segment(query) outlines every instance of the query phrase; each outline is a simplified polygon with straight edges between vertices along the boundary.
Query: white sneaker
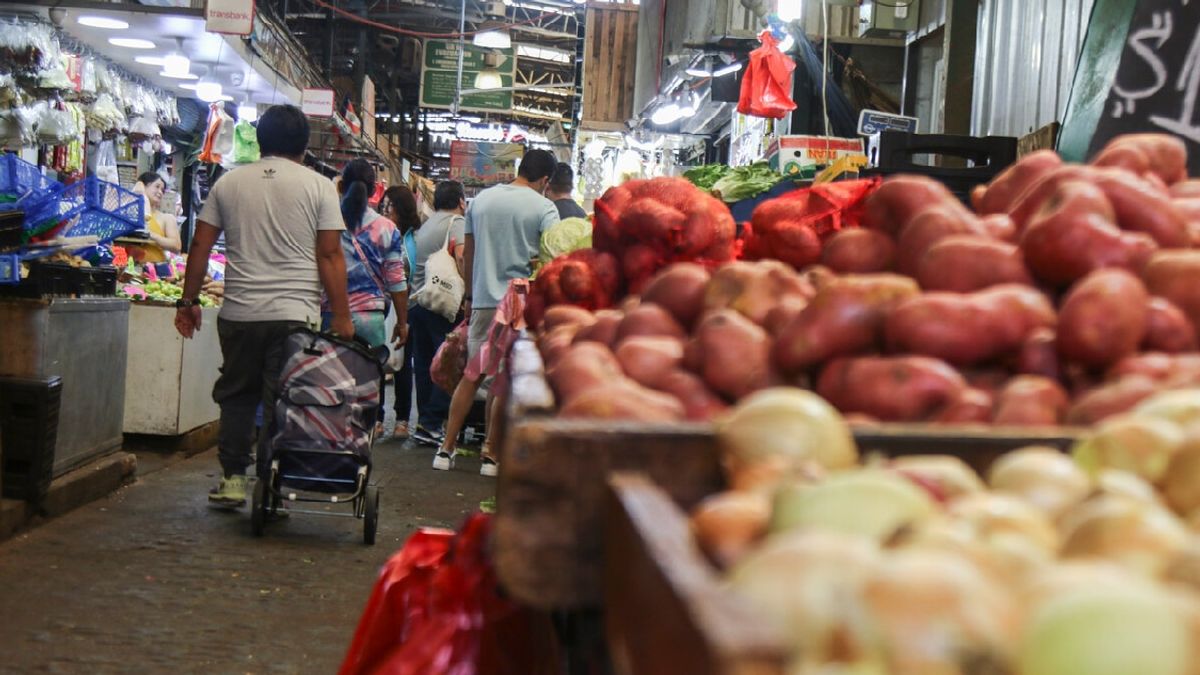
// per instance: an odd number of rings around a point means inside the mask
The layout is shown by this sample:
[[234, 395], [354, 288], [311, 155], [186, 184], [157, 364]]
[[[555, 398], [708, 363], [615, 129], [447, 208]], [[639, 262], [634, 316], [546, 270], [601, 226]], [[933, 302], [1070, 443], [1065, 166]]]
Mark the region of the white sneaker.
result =
[[435, 455], [432, 466], [433, 469], [441, 471], [447, 471], [452, 469], [455, 463], [456, 454], [448, 454], [442, 451], [438, 451]]
[[490, 457], [483, 457], [480, 469], [480, 475], [487, 477], [496, 477], [498, 474], [498, 462]]

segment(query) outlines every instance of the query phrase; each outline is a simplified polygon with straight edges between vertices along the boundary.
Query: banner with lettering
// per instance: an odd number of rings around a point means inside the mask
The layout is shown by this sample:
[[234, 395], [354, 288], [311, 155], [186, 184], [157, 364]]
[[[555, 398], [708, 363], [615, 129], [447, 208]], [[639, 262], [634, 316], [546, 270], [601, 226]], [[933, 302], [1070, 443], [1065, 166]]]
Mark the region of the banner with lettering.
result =
[[205, 31], [212, 33], [247, 36], [252, 33], [255, 13], [255, 0], [208, 0], [205, 12]]

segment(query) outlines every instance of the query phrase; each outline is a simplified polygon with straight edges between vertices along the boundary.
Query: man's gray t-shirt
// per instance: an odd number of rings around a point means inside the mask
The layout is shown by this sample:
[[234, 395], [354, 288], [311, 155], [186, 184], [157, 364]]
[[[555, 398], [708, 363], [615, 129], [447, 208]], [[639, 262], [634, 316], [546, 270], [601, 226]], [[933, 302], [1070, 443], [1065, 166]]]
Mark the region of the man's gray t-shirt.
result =
[[294, 321], [319, 323], [321, 287], [316, 259], [317, 230], [344, 230], [336, 188], [329, 180], [298, 163], [280, 157], [267, 157], [255, 163], [236, 169], [221, 177], [212, 188], [198, 219], [223, 230], [226, 244], [227, 263], [224, 302], [218, 316], [231, 321]]
[[483, 190], [467, 208], [465, 233], [474, 236], [474, 250], [472, 308], [488, 309], [497, 307], [507, 289], [508, 281], [528, 277], [532, 274], [531, 260], [538, 255], [541, 233], [560, 221], [555, 204], [529, 187], [502, 184]]
[[446, 244], [447, 231], [450, 231], [450, 240], [460, 246], [464, 243], [465, 218], [451, 211], [438, 211], [428, 218], [414, 234], [416, 258], [412, 263], [412, 275], [410, 281], [410, 307], [416, 304], [414, 298], [425, 284], [425, 268], [428, 258]]

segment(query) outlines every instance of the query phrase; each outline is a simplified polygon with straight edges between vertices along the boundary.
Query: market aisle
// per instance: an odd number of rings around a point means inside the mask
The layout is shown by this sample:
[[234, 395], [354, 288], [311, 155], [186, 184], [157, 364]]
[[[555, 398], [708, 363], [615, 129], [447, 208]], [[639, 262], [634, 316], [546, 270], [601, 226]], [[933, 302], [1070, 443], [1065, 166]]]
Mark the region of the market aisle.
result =
[[204, 495], [217, 476], [214, 450], [142, 477], [133, 485], [0, 545], [0, 673], [335, 673], [380, 566], [418, 525], [456, 526], [494, 492], [495, 480], [479, 477], [477, 459], [447, 474], [429, 469], [430, 452], [389, 441], [376, 447], [376, 479], [381, 483], [381, 512], [377, 546], [361, 544], [361, 521], [296, 515], [286, 522], [269, 525], [265, 539], [251, 538], [247, 510], [231, 513], [209, 510]]

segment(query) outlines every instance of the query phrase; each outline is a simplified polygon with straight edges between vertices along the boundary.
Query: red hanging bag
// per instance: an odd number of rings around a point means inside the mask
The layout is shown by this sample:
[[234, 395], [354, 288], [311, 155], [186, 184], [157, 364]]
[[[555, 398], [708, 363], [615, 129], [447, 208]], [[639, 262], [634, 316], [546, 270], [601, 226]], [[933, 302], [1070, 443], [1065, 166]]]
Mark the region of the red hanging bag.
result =
[[740, 92], [738, 111], [744, 114], [759, 117], [781, 119], [797, 107], [791, 97], [792, 85], [792, 73], [796, 67], [795, 62], [778, 48], [778, 44], [769, 31], [764, 31], [758, 36], [762, 45], [750, 53], [749, 62]]

